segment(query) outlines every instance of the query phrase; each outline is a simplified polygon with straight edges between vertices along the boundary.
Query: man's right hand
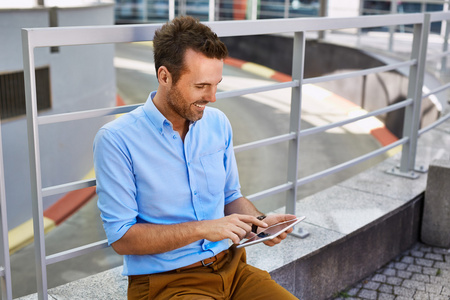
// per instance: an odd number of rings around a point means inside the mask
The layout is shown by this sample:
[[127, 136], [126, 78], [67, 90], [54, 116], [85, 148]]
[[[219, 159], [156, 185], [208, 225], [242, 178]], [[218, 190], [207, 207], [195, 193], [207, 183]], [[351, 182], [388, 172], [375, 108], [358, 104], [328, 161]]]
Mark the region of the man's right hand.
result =
[[253, 224], [259, 227], [263, 227], [264, 228], [268, 226], [264, 221], [259, 220], [254, 216], [238, 214], [232, 214], [222, 218], [214, 220], [208, 220], [200, 222], [202, 233], [205, 239], [212, 241], [220, 241], [226, 239], [230, 239], [234, 244], [238, 244], [242, 239], [246, 237], [251, 230]]

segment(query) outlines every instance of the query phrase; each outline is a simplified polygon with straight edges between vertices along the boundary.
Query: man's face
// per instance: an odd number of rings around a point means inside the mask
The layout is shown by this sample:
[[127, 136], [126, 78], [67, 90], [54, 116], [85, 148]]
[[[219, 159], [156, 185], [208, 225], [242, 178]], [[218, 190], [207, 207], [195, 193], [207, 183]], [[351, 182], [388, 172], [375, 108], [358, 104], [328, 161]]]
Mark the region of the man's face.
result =
[[223, 61], [218, 59], [211, 59], [198, 52], [188, 49], [185, 54], [185, 69], [176, 84], [171, 86], [167, 96], [168, 106], [177, 117], [190, 121], [196, 121], [202, 118], [205, 107], [208, 103], [216, 101], [215, 95], [217, 91], [217, 85], [222, 81]]

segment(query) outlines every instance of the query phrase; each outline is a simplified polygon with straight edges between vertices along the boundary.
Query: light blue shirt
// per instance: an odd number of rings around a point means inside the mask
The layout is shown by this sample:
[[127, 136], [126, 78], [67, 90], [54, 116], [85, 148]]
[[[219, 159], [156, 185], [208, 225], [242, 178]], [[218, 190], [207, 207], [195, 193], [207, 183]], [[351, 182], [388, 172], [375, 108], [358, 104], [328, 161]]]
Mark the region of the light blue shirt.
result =
[[[217, 219], [224, 216], [224, 206], [242, 196], [240, 190], [238, 173], [233, 149], [231, 125], [225, 115], [217, 109], [207, 107], [201, 120], [191, 123], [183, 144], [178, 132], [174, 131], [171, 124], [157, 109], [152, 100], [156, 92], [152, 92], [144, 105], [104, 126], [99, 130], [94, 141], [94, 161], [97, 183], [98, 204], [109, 244], [119, 240], [131, 226], [137, 223], [172, 224], [193, 221]], [[151, 255], [124, 255], [123, 275], [135, 275], [157, 273], [179, 268], [215, 255], [229, 247], [227, 240], [215, 242], [200, 240], [186, 246], [166, 253]]]

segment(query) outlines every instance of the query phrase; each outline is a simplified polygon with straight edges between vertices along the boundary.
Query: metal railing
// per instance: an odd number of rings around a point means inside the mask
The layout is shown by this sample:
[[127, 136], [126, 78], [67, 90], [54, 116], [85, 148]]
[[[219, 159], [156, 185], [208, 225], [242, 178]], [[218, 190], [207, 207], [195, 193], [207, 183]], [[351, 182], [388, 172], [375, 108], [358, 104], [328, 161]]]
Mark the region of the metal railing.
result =
[[1, 121], [0, 124], [0, 277], [1, 299], [12, 299], [11, 273], [9, 251], [8, 232], [6, 200], [4, 174], [4, 170], [2, 140], [2, 136]]
[[[292, 81], [288, 82], [218, 93], [216, 98], [220, 99], [285, 88], [291, 88], [290, 130], [281, 135], [234, 147], [236, 152], [243, 151], [283, 142], [288, 142], [288, 170], [286, 182], [247, 197], [253, 201], [282, 192], [287, 192], [286, 213], [295, 213], [298, 187], [312, 181], [348, 168], [386, 152], [395, 147], [403, 145], [401, 165], [395, 174], [416, 177], [415, 165], [417, 141], [419, 135], [449, 118], [449, 114], [429, 127], [419, 131], [420, 110], [422, 99], [422, 87], [430, 21], [446, 21], [450, 19], [450, 13], [434, 13], [432, 14], [411, 14], [346, 18], [294, 19], [247, 21], [228, 21], [207, 23], [220, 37], [288, 33], [292, 33], [294, 41]], [[160, 25], [122, 25], [116, 26], [46, 28], [23, 29], [22, 33], [27, 109], [28, 140], [30, 157], [30, 168], [32, 187], [32, 205], [38, 293], [39, 299], [47, 299], [47, 265], [79, 256], [108, 246], [106, 240], [47, 256], [45, 250], [45, 239], [43, 221], [43, 197], [59, 193], [67, 192], [95, 185], [95, 179], [68, 183], [42, 189], [41, 176], [39, 125], [94, 118], [128, 112], [140, 105], [134, 105], [77, 112], [46, 116], [39, 116], [37, 112], [34, 49], [41, 47], [151, 41], [155, 31]], [[411, 56], [407, 61], [364, 70], [344, 73], [339, 75], [304, 78], [305, 43], [307, 32], [381, 26], [395, 26], [407, 24], [414, 26]], [[303, 130], [301, 126], [302, 110], [302, 85], [395, 70], [406, 66], [410, 67], [408, 97], [400, 102], [357, 117], [326, 125]], [[376, 116], [405, 107], [404, 136], [394, 143], [341, 164], [303, 178], [298, 177], [299, 155], [299, 148], [302, 137], [321, 132], [369, 117]], [[449, 88], [448, 84], [441, 87], [438, 91]], [[448, 56], [449, 52], [443, 52], [442, 57]]]

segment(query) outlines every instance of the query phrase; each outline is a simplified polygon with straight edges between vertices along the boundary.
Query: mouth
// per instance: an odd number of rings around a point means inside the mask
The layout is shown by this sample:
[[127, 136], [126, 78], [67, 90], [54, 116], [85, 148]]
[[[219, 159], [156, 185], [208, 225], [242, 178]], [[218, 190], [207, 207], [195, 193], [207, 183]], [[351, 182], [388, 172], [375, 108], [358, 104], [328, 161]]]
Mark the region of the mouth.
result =
[[193, 104], [194, 106], [199, 108], [203, 110], [206, 106], [206, 104], [194, 103]]

